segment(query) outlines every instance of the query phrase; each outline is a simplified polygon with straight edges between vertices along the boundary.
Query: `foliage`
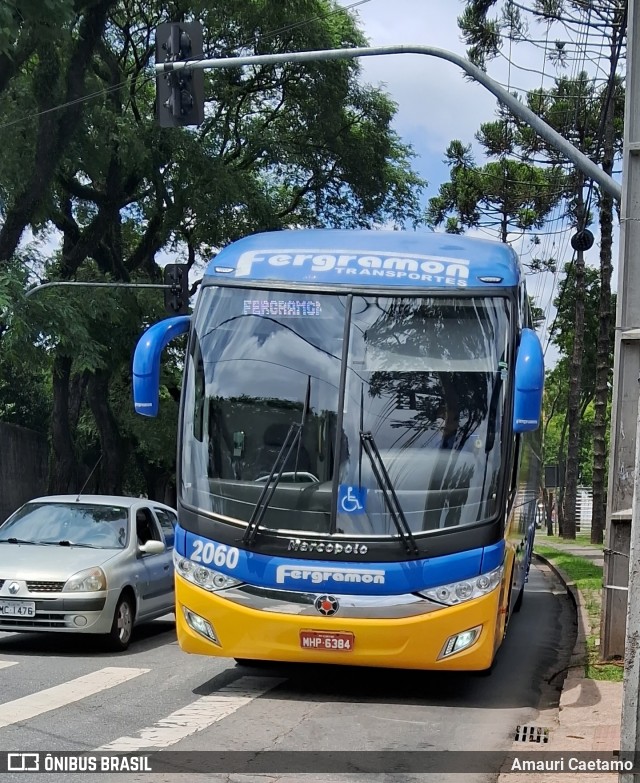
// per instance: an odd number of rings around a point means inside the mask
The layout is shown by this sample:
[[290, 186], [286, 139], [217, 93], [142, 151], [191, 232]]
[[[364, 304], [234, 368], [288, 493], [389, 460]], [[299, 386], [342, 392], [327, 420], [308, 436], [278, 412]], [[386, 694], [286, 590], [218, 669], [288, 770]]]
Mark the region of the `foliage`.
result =
[[476, 165], [469, 145], [465, 146], [458, 140], [452, 141], [447, 148], [445, 161], [450, 168], [450, 181], [440, 186], [439, 193], [429, 201], [427, 220], [433, 226], [444, 225], [449, 233], [460, 233], [467, 228], [484, 228], [496, 230], [502, 242], [507, 242], [510, 234], [542, 227], [551, 211], [563, 197], [566, 187], [566, 178], [559, 167], [540, 167], [507, 157], [512, 140], [505, 145], [502, 141], [509, 128], [505, 121], [483, 124], [477, 137], [489, 156], [498, 156], [499, 160], [489, 162], [481, 166]]
[[[559, 295], [554, 302], [557, 312], [552, 331], [552, 342], [560, 349], [561, 357], [553, 369], [547, 373], [545, 384], [545, 403], [544, 456], [545, 464], [564, 464], [566, 460], [566, 444], [562, 437], [566, 416], [566, 401], [569, 385], [569, 357], [572, 351], [574, 335], [573, 313], [574, 309], [574, 290], [571, 282], [574, 272], [572, 264], [565, 264], [566, 278]], [[584, 346], [583, 363], [583, 379], [580, 396], [581, 428], [579, 442], [579, 476], [582, 484], [590, 485], [593, 472], [593, 448], [592, 431], [594, 415], [593, 401], [595, 394], [595, 371], [597, 355], [597, 345], [593, 339], [587, 339]], [[587, 335], [597, 335], [600, 303], [600, 280], [598, 271], [586, 266], [585, 326]], [[610, 307], [615, 311], [615, 293]]]
[[60, 30], [71, 18], [74, 4], [71, 0], [6, 0], [0, 7], [0, 54], [11, 58], [26, 38], [31, 37], [43, 38], [47, 37], [54, 38], [58, 35]]

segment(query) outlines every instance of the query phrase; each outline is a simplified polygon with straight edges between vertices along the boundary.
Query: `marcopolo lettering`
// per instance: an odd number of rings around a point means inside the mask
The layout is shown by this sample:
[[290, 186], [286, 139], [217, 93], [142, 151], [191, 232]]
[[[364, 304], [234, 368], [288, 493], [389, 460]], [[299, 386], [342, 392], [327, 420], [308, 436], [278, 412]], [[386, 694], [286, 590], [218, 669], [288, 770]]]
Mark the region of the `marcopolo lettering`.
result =
[[321, 568], [306, 568], [299, 565], [291, 566], [277, 566], [276, 573], [276, 583], [281, 584], [289, 581], [308, 582], [319, 584], [324, 582], [345, 583], [384, 584], [386, 579], [384, 570], [364, 569], [342, 569], [325, 567]]
[[344, 543], [316, 541], [306, 541], [299, 539], [290, 539], [288, 545], [288, 551], [312, 552], [332, 554], [346, 554], [363, 555], [367, 553], [368, 548], [365, 544], [355, 543]]
[[466, 287], [469, 275], [469, 261], [464, 259], [414, 254], [410, 255], [387, 254], [378, 252], [360, 252], [352, 253], [340, 251], [329, 253], [318, 250], [302, 251], [270, 252], [251, 251], [244, 253], [239, 257], [236, 269], [236, 277], [245, 277], [251, 274], [255, 265], [264, 265], [277, 268], [290, 266], [295, 267], [303, 267], [314, 273], [332, 273], [340, 275], [352, 275], [372, 277], [395, 278], [443, 283], [451, 286]]

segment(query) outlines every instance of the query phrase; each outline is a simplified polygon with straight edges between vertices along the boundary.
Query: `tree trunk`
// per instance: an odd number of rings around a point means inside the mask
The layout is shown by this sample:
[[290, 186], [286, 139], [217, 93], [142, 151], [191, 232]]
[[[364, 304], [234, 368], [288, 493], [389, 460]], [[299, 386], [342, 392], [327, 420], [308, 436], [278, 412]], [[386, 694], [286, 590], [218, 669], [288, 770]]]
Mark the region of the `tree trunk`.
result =
[[102, 455], [100, 470], [100, 489], [103, 494], [121, 495], [123, 491], [123, 484], [124, 466], [126, 462], [126, 444], [119, 431], [117, 422], [109, 405], [109, 373], [99, 369], [90, 377], [88, 387], [88, 398], [90, 407], [99, 432]]
[[175, 508], [176, 500], [176, 494], [175, 487], [172, 482], [173, 474], [164, 470], [158, 466], [148, 462], [138, 451], [135, 455], [135, 457], [138, 468], [144, 479], [146, 486], [146, 494], [149, 499], [164, 503]]
[[564, 515], [563, 502], [565, 487], [566, 465], [566, 456], [565, 447], [568, 424], [568, 414], [566, 411], [561, 432], [558, 453], [558, 466], [560, 473], [558, 477], [558, 484], [556, 502], [556, 507], [558, 523], [558, 535], [562, 537], [562, 532], [564, 528]]
[[[602, 544], [606, 520], [607, 499], [606, 494], [607, 468], [606, 440], [607, 424], [607, 410], [609, 398], [609, 376], [611, 368], [611, 297], [613, 218], [613, 199], [608, 193], [601, 191], [600, 199], [599, 220], [601, 237], [600, 250], [600, 280], [599, 325], [597, 345], [596, 375], [593, 436], [593, 505], [591, 531], [591, 543]], [[614, 101], [612, 96], [606, 108], [602, 169], [611, 176], [613, 170], [615, 130], [614, 125]]]
[[579, 457], [580, 421], [580, 404], [582, 373], [582, 357], [584, 349], [585, 273], [584, 253], [577, 250], [575, 266], [575, 333], [569, 373], [569, 390], [567, 412], [568, 428], [567, 455], [563, 504], [563, 522], [562, 537], [572, 539], [576, 538], [576, 505]]
[[73, 359], [66, 356], [55, 356], [52, 373], [53, 389], [53, 405], [51, 419], [51, 455], [49, 471], [48, 494], [65, 494], [79, 490], [78, 481], [78, 468], [73, 439], [69, 422], [70, 379]]

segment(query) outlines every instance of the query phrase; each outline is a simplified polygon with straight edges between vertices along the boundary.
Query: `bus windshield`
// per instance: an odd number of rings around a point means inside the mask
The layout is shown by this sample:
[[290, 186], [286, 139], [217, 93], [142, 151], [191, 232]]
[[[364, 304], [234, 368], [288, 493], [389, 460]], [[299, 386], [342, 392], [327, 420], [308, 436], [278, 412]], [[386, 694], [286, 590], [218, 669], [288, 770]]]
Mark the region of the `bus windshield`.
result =
[[203, 288], [192, 327], [183, 400], [181, 483], [182, 502], [200, 512], [242, 527], [250, 521], [270, 475], [282, 473], [260, 522], [262, 529], [296, 534], [397, 537], [397, 524], [387, 505], [388, 493], [363, 440], [373, 442], [411, 533], [418, 535], [448, 527], [478, 524], [498, 513], [498, 488], [503, 450], [503, 416], [509, 389], [510, 305], [507, 298], [457, 295], [437, 296], [394, 296], [318, 294], [212, 286]]

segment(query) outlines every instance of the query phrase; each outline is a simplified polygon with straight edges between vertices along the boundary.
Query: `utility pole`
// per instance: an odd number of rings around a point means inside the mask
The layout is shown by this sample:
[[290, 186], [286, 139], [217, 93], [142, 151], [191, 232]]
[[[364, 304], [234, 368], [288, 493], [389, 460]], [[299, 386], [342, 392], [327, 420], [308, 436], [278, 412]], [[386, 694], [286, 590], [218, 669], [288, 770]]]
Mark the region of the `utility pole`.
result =
[[[635, 754], [640, 747], [639, 691], [640, 687], [640, 505], [640, 400], [639, 396], [640, 366], [640, 259], [638, 252], [640, 237], [640, 62], [640, 7], [638, 0], [628, 0], [628, 12], [623, 165], [623, 186], [620, 217], [620, 235], [614, 365], [614, 380], [610, 446], [606, 547], [605, 552], [603, 616], [601, 638], [601, 657], [606, 658], [616, 654], [625, 656], [620, 755]], [[624, 773], [619, 776], [620, 783], [640, 783], [640, 774]], [[620, 646], [621, 630], [624, 634]]]
[[608, 486], [607, 521], [604, 554], [604, 586], [600, 656], [604, 660], [625, 656], [625, 631], [628, 599], [633, 600], [633, 593], [628, 596], [629, 560], [632, 531], [632, 506], [636, 465], [636, 420], [640, 363], [640, 260], [637, 249], [640, 238], [640, 119], [639, 115], [640, 55], [634, 48], [640, 44], [639, 9], [637, 0], [629, 0], [628, 11], [623, 164], [623, 188], [621, 204], [616, 325], [614, 351], [614, 369]]

